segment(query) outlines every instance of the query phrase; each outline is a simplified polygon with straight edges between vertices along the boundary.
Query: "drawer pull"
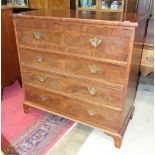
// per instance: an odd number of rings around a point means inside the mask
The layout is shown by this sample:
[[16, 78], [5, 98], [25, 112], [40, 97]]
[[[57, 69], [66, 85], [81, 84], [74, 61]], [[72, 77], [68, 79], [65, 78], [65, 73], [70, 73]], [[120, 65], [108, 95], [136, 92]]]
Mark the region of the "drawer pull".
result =
[[47, 77], [42, 75], [42, 76], [37, 77], [39, 78], [39, 81], [44, 82], [47, 78]]
[[87, 109], [88, 112], [90, 116], [95, 116], [96, 115], [96, 111], [91, 109]]
[[97, 73], [97, 72], [100, 68], [94, 65], [93, 66], [89, 66], [90, 71], [95, 74]]
[[44, 59], [44, 58], [40, 56], [41, 57], [36, 57], [36, 61], [39, 63], [43, 63]]
[[41, 100], [46, 101], [48, 98], [48, 96], [41, 96], [43, 95], [40, 96]]
[[89, 39], [89, 43], [94, 47], [96, 47], [101, 44], [102, 41], [96, 38], [91, 38], [93, 39]]
[[36, 39], [40, 39], [41, 37], [41, 32], [34, 32], [34, 36]]
[[93, 86], [92, 88], [88, 88], [88, 90], [91, 95], [95, 95], [97, 91]]
[[146, 61], [150, 62], [148, 63], [153, 63], [154, 61], [154, 57], [152, 56], [146, 56]]

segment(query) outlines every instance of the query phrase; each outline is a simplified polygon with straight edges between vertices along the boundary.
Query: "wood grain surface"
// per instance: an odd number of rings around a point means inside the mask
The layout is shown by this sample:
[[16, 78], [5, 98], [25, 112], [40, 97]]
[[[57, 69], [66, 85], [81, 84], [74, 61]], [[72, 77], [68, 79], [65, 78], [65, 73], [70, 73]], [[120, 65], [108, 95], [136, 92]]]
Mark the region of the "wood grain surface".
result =
[[148, 15], [145, 16], [132, 14], [113, 13], [89, 12], [78, 11], [80, 12], [61, 10], [39, 10], [25, 13], [21, 15], [14, 15], [14, 22], [16, 29], [16, 37], [18, 45], [18, 50], [25, 94], [25, 99], [24, 106], [25, 112], [28, 112], [29, 107], [33, 107], [52, 113], [80, 122], [89, 126], [96, 127], [102, 130], [106, 133], [114, 138], [116, 148], [117, 147], [121, 147], [122, 139], [129, 121], [133, 114], [135, 96], [139, 79], [139, 70], [143, 44], [145, 37], [145, 31]]

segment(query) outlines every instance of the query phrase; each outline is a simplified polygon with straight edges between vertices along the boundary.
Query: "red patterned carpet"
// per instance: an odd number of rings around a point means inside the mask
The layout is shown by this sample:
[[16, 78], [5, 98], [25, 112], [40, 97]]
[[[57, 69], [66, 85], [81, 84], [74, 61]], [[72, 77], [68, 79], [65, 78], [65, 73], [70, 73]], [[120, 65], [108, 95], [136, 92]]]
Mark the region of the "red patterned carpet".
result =
[[[29, 114], [24, 114], [22, 104], [24, 100], [24, 96], [23, 91], [20, 87], [18, 81], [11, 86], [4, 89], [2, 103], [2, 137], [5, 137], [6, 141], [2, 139], [2, 145], [8, 153], [15, 150], [13, 150], [12, 149], [12, 145], [14, 149], [15, 149], [16, 154], [23, 155], [45, 155], [48, 150], [52, 148], [57, 141], [65, 134], [68, 129], [72, 126], [73, 122], [64, 118], [60, 117], [47, 113], [34, 109], [30, 110]], [[8, 143], [9, 141], [10, 145]]]

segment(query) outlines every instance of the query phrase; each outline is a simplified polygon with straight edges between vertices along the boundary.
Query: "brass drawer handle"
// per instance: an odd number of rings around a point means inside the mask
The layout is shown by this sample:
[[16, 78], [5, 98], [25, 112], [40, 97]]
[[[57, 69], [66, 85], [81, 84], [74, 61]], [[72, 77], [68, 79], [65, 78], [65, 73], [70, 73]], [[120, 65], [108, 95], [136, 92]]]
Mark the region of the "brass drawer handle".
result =
[[43, 63], [44, 59], [43, 57], [39, 56], [40, 57], [36, 57], [36, 61], [39, 63]]
[[91, 46], [96, 47], [101, 44], [102, 41], [96, 38], [91, 38], [93, 39], [89, 39], [89, 44], [90, 42]]
[[95, 74], [96, 74], [99, 69], [100, 71], [100, 68], [94, 65], [93, 66], [89, 66], [90, 71]]
[[41, 32], [34, 32], [34, 36], [36, 39], [40, 39], [41, 37]]
[[146, 61], [150, 62], [148, 63], [153, 63], [154, 61], [154, 57], [152, 56], [146, 56]]
[[94, 87], [89, 88], [88, 86], [88, 90], [91, 95], [95, 95], [97, 91]]
[[39, 81], [43, 82], [48, 78], [46, 76], [42, 75], [38, 77]]
[[96, 111], [92, 109], [87, 109], [88, 112], [90, 116], [95, 116], [96, 115]]
[[40, 96], [41, 100], [46, 101], [48, 98], [48, 96], [41, 96], [43, 95]]

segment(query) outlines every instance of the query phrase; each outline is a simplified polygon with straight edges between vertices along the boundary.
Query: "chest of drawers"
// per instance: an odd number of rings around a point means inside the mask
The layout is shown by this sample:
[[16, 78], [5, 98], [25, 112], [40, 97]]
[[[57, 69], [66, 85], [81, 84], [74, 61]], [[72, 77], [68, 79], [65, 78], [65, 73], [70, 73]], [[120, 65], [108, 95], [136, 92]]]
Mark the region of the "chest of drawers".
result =
[[28, 112], [29, 108], [36, 108], [65, 117], [102, 130], [107, 134], [113, 137], [115, 142], [115, 146], [119, 148], [121, 146], [122, 138], [128, 123], [133, 113], [134, 106], [133, 106], [137, 88], [139, 67], [142, 49], [145, 33], [145, 28], [147, 20], [147, 17], [116, 13], [108, 13], [88, 12], [82, 11], [78, 12], [61, 10], [40, 10], [14, 15], [14, 21], [17, 45], [23, 84], [25, 94], [24, 111]]

